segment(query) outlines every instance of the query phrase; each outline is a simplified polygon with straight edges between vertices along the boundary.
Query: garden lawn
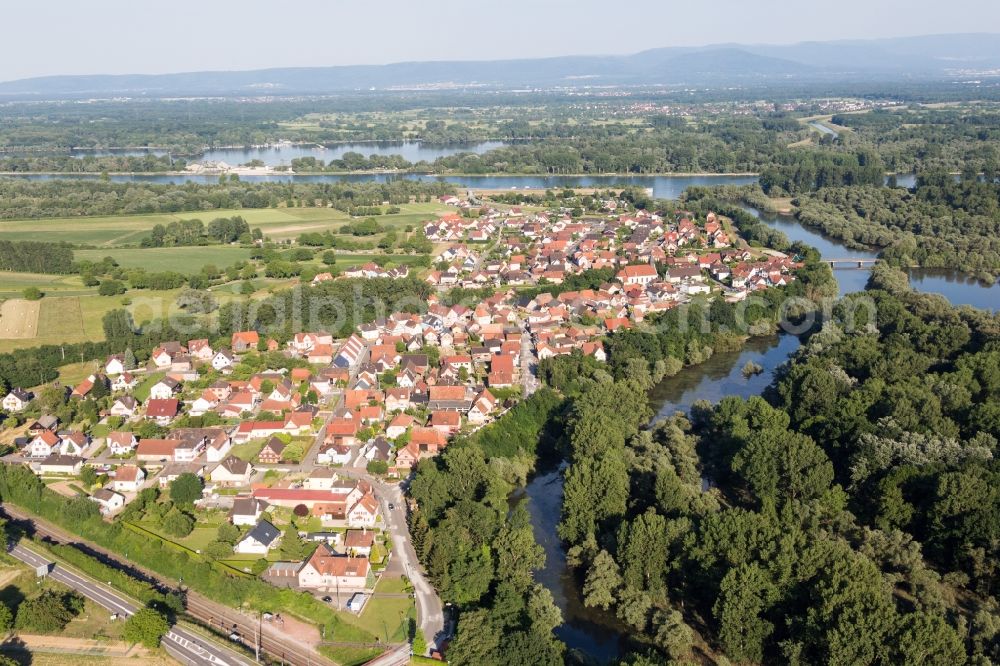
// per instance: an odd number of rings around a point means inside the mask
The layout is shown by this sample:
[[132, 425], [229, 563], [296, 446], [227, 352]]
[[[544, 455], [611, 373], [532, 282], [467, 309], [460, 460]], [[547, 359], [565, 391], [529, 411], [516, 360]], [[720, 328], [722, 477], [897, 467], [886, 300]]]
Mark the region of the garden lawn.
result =
[[266, 443], [267, 439], [259, 439], [235, 445], [230, 449], [230, 454], [246, 462], [253, 462]]
[[148, 399], [152, 386], [166, 375], [165, 371], [151, 373], [145, 376], [136, 387], [133, 392], [133, 396], [139, 401], [144, 403]]
[[408, 640], [409, 625], [411, 619], [417, 619], [413, 599], [406, 597], [379, 597], [377, 585], [375, 595], [368, 599], [363, 610], [359, 616], [347, 614], [347, 621], [364, 630], [377, 636], [386, 642], [403, 642]]

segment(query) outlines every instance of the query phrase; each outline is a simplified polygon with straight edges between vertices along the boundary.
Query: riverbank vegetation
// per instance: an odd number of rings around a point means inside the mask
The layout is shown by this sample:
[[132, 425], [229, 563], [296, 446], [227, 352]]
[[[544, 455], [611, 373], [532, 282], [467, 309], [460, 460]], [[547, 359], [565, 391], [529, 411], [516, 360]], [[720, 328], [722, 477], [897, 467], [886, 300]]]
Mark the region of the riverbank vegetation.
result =
[[997, 659], [996, 532], [995, 454], [1000, 428], [999, 322], [982, 311], [956, 310], [937, 297], [907, 291], [905, 276], [882, 266], [873, 286], [895, 285], [897, 292], [873, 291], [879, 320], [854, 322], [855, 330], [838, 318], [812, 335], [763, 398], [726, 398], [716, 405], [698, 403], [690, 420], [676, 415], [640, 432], [652, 379], [641, 359], [633, 359], [618, 382], [580, 382], [566, 427], [570, 456], [560, 533], [582, 580], [585, 604], [610, 610], [631, 629], [632, 650], [653, 663], [718, 652], [737, 662], [803, 661], [833, 663], [953, 663]]
[[984, 181], [976, 177], [955, 179], [949, 174], [939, 171], [920, 174], [914, 190], [873, 186], [827, 188], [796, 198], [797, 218], [804, 224], [821, 229], [825, 233], [853, 245], [882, 247], [882, 258], [896, 266], [958, 269], [992, 283], [1000, 274], [1000, 181]]
[[533, 580], [533, 572], [544, 567], [545, 553], [535, 540], [529, 515], [523, 503], [510, 507], [510, 494], [523, 485], [539, 459], [539, 451], [551, 449], [557, 437], [564, 401], [549, 389], [542, 389], [492, 424], [470, 437], [454, 442], [438, 457], [420, 461], [409, 490], [416, 507], [408, 516], [414, 546], [441, 598], [461, 610], [456, 634], [448, 650], [449, 663], [504, 666], [528, 664], [555, 666], [563, 663], [565, 646], [552, 632], [563, 620], [550, 591]]

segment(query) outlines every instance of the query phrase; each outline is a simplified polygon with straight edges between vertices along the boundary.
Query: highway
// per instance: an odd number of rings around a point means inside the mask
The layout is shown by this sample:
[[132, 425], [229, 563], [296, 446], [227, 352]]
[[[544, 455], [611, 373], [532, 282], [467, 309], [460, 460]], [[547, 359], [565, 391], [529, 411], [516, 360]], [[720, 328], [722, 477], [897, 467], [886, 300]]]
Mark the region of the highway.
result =
[[[34, 568], [45, 566], [49, 571], [49, 577], [73, 589], [112, 612], [124, 617], [130, 616], [139, 610], [141, 606], [107, 587], [88, 577], [78, 574], [55, 563], [26, 546], [17, 544], [9, 551], [12, 556]], [[169, 654], [183, 664], [214, 666], [250, 666], [253, 662], [227, 647], [213, 643], [205, 638], [175, 625], [163, 636], [162, 645]]]

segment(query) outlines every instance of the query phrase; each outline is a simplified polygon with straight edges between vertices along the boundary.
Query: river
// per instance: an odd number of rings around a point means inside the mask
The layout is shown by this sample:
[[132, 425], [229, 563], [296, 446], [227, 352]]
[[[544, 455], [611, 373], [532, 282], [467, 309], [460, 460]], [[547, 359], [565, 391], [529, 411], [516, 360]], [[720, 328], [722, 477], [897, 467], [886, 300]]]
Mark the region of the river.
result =
[[[564, 617], [564, 623], [555, 632], [571, 649], [578, 650], [600, 663], [608, 663], [621, 654], [627, 641], [628, 630], [620, 626], [609, 614], [583, 606], [580, 586], [574, 571], [567, 566], [565, 552], [556, 534], [562, 503], [562, 469], [539, 470], [519, 496], [525, 497], [531, 515], [536, 539], [544, 548], [547, 558], [545, 568], [535, 577], [550, 590]], [[714, 403], [726, 396], [734, 395], [745, 398], [760, 394], [772, 381], [776, 370], [799, 348], [800, 342], [796, 336], [783, 333], [775, 336], [750, 339], [741, 351], [715, 354], [704, 364], [684, 368], [675, 376], [664, 380], [650, 392], [650, 401], [655, 413], [654, 422], [667, 417], [677, 411], [688, 412], [696, 400], [707, 400]], [[986, 309], [1000, 310], [1000, 285], [986, 285], [953, 271], [922, 270], [910, 270], [911, 286], [921, 291], [939, 293], [955, 304], [967, 304]], [[747, 208], [765, 223], [784, 232], [793, 240], [799, 240], [817, 248], [826, 258], [875, 258], [877, 251], [851, 249], [836, 240], [799, 224], [793, 217], [766, 214]], [[835, 270], [841, 294], [863, 290], [870, 270], [850, 268]], [[748, 378], [743, 376], [742, 367], [751, 360], [762, 366], [764, 372]]]
[[[401, 179], [415, 180], [425, 182], [449, 182], [463, 188], [502, 190], [561, 188], [566, 187], [597, 188], [634, 186], [652, 190], [653, 197], [675, 199], [688, 187], [696, 185], [747, 185], [757, 182], [756, 176], [708, 175], [645, 176], [633, 175], [567, 176], [465, 175], [439, 175], [404, 173], [360, 173], [356, 174], [296, 174], [251, 175], [239, 177], [246, 182], [295, 182], [299, 183], [374, 182], [383, 183]], [[219, 175], [118, 174], [109, 176], [111, 181], [162, 184], [191, 182], [196, 183], [213, 184], [218, 182]], [[8, 176], [32, 180], [50, 180], [62, 178], [100, 179], [100, 174], [24, 174]]]

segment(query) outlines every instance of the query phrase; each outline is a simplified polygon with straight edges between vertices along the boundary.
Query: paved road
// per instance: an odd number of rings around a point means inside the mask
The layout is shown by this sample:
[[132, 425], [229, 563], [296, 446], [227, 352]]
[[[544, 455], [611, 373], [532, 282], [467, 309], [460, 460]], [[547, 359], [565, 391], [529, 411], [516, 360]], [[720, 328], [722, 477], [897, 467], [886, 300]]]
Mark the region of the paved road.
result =
[[535, 355], [534, 347], [527, 321], [522, 321], [521, 326], [522, 333], [521, 340], [521, 353], [520, 357], [521, 367], [520, 379], [524, 389], [524, 397], [527, 398], [539, 388], [539, 382], [536, 375], [538, 359]]
[[[334, 663], [317, 652], [310, 646], [300, 640], [288, 636], [266, 623], [261, 623], [257, 616], [252, 617], [188, 590], [185, 594], [187, 613], [210, 626], [223, 628], [227, 634], [234, 629], [241, 635], [243, 644], [252, 649], [256, 646], [259, 631], [260, 649], [293, 666], [326, 666]], [[156, 581], [165, 589], [175, 589], [175, 584], [156, 573], [142, 568], [132, 562], [123, 562], [117, 554], [46, 524], [18, 508], [4, 503], [2, 511], [10, 517], [32, 525], [37, 535], [62, 543], [84, 543], [89, 549], [102, 555], [105, 563], [112, 566], [127, 567], [139, 571], [150, 580]]]
[[[336, 472], [345, 476], [362, 479], [371, 484], [380, 503], [388, 532], [393, 544], [392, 559], [398, 561], [401, 572], [407, 576], [414, 588], [418, 620], [422, 631], [430, 648], [438, 647], [440, 641], [445, 638], [444, 631], [445, 626], [442, 603], [433, 587], [426, 578], [411, 542], [407, 522], [405, 497], [399, 484], [389, 484], [369, 474], [364, 467], [337, 467]], [[326, 427], [325, 423], [318, 433], [312, 447], [304, 460], [296, 465], [256, 465], [261, 470], [274, 468], [294, 472], [308, 473], [317, 467], [316, 456], [321, 444], [325, 441]], [[369, 352], [366, 345], [361, 361], [351, 369], [349, 386], [366, 360]], [[343, 404], [344, 396], [343, 391], [331, 408], [331, 413], [335, 413]], [[365, 460], [359, 456], [354, 458], [356, 463]]]
[[[49, 568], [49, 577], [73, 589], [112, 612], [124, 616], [130, 616], [139, 610], [141, 606], [107, 587], [90, 578], [66, 569], [27, 547], [17, 544], [10, 551], [11, 555], [32, 567], [45, 566]], [[183, 664], [221, 666], [251, 666], [253, 662], [225, 646], [218, 645], [203, 637], [175, 625], [163, 638], [162, 644], [168, 653]]]
[[[433, 587], [426, 578], [410, 539], [406, 517], [406, 506], [404, 494], [399, 484], [390, 484], [370, 475], [364, 468], [345, 468], [337, 468], [338, 473], [350, 477], [363, 479], [371, 483], [380, 502], [387, 529], [393, 544], [392, 557], [398, 559], [403, 571], [413, 585], [420, 628], [430, 647], [440, 647], [440, 642], [447, 637], [444, 633], [445, 626], [442, 602]], [[389, 510], [389, 504], [393, 504], [393, 509]]]

